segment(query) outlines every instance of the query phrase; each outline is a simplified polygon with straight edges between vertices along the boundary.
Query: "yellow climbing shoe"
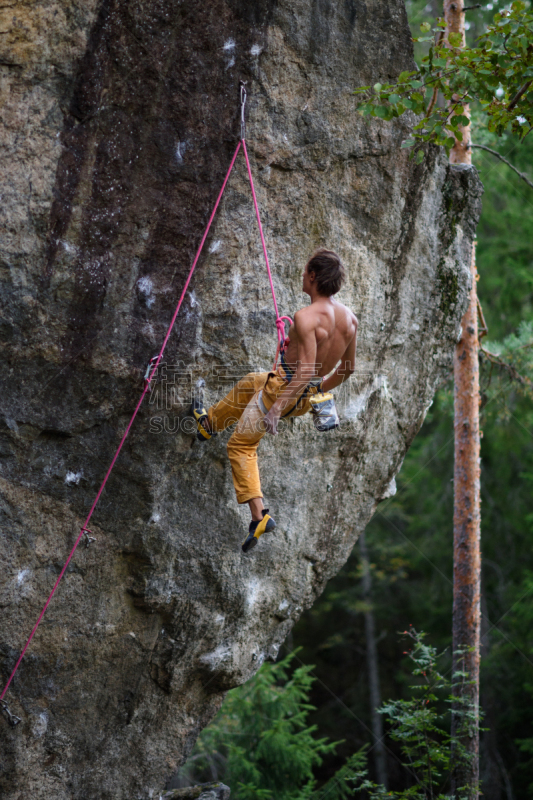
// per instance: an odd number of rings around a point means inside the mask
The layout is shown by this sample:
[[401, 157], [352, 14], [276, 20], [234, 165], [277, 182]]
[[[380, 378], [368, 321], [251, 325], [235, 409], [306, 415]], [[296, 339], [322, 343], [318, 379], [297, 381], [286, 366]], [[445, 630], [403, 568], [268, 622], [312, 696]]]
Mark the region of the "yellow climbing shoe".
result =
[[263, 517], [262, 520], [257, 521], [251, 520], [249, 527], [249, 533], [246, 539], [242, 545], [242, 549], [245, 553], [252, 549], [257, 543], [261, 535], [266, 532], [274, 531], [276, 524], [273, 518], [269, 516], [267, 508], [262, 510]]
[[216, 434], [207, 430], [203, 423], [208, 420], [208, 415], [206, 410], [203, 405], [202, 401], [194, 398], [191, 407], [190, 412], [196, 421], [197, 425], [197, 439], [202, 442], [206, 441]]

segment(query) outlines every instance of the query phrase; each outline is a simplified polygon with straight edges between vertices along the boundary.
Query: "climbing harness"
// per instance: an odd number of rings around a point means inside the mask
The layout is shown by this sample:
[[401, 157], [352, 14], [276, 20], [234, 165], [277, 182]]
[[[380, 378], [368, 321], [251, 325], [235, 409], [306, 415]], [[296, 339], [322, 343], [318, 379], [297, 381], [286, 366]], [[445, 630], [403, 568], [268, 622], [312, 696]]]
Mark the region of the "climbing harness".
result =
[[240, 81], [240, 105], [241, 135], [196, 254], [183, 288], [178, 302], [158, 355], [151, 358], [144, 376], [144, 388], [96, 496], [78, 536], [19, 657], [0, 696], [0, 710], [13, 728], [22, 720], [9, 710], [7, 703], [3, 699], [58, 587], [83, 537], [87, 548], [95, 540], [87, 526], [94, 512], [135, 419], [157, 371], [201, 253], [241, 146], [244, 153], [256, 217], [275, 310], [278, 345], [273, 369], [276, 368], [279, 353], [283, 351], [285, 344], [285, 320], [292, 324], [290, 317], [279, 315], [273, 282], [252, 175], [245, 139], [245, 126], [246, 82]]
[[[340, 427], [340, 422], [333, 394], [329, 393], [323, 393], [322, 388], [323, 378], [318, 376], [311, 379], [294, 405], [287, 412], [282, 415], [282, 418], [289, 416], [295, 412], [303, 403], [308, 396], [311, 407], [310, 411], [312, 415], [315, 428], [322, 433]], [[286, 361], [284, 346], [280, 350], [280, 362], [285, 374], [286, 379], [289, 384], [294, 376], [293, 372]], [[265, 415], [267, 411], [262, 400], [260, 391], [259, 396], [260, 406]]]

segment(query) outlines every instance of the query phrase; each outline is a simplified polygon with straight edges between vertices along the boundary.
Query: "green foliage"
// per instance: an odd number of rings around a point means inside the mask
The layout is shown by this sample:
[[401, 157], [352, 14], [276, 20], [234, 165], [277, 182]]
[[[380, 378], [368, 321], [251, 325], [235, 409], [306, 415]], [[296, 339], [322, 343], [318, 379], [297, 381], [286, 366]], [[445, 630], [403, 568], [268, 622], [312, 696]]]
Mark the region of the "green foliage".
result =
[[429, 791], [434, 783], [450, 770], [450, 750], [451, 736], [439, 724], [439, 715], [436, 705], [439, 700], [435, 692], [444, 689], [449, 689], [449, 683], [437, 669], [437, 656], [435, 648], [424, 644], [422, 635], [411, 629], [408, 634], [414, 639], [414, 649], [408, 653], [413, 665], [413, 676], [423, 676], [424, 682], [410, 687], [417, 693], [409, 700], [390, 700], [383, 705], [382, 710], [392, 727], [390, 734], [392, 739], [399, 742], [407, 765], [416, 772], [418, 780], [425, 790]]
[[[194, 780], [202, 779], [202, 768], [211, 767], [211, 778], [221, 779], [230, 785], [237, 800], [347, 800], [363, 792], [372, 800], [388, 797], [397, 800], [449, 800], [451, 796], [444, 793], [451, 767], [451, 748], [455, 749], [454, 759], [465, 757], [461, 742], [453, 740], [448, 730], [450, 722], [448, 707], [452, 700], [450, 681], [436, 668], [439, 657], [435, 648], [424, 643], [425, 634], [412, 629], [403, 632], [412, 640], [412, 647], [408, 652], [412, 696], [406, 700], [390, 700], [379, 709], [388, 722], [390, 739], [399, 743], [404, 762], [413, 785], [399, 792], [389, 791], [368, 779], [366, 746], [353, 753], [328, 781], [318, 788], [312, 769], [334, 750], [337, 744], [315, 737], [316, 726], [308, 726], [309, 696], [313, 680], [309, 674], [312, 667], [299, 667], [289, 678], [288, 671], [294, 654], [274, 666], [266, 664], [247, 685], [230, 692], [217, 718], [201, 735], [193, 755], [185, 769]], [[453, 800], [461, 800], [460, 792]], [[213, 775], [213, 764], [218, 764]], [[468, 720], [467, 708], [464, 717]]]
[[[422, 118], [414, 127], [412, 136], [402, 146], [419, 148], [423, 143], [428, 142], [444, 146], [449, 153], [456, 140], [462, 141], [463, 136], [461, 128], [468, 125], [465, 105], [478, 102], [486, 115], [489, 131], [502, 135], [509, 127], [514, 135], [524, 138], [533, 126], [533, 47], [533, 15], [529, 9], [529, 3], [517, 0], [511, 6], [498, 12], [484, 33], [478, 36], [478, 47], [463, 47], [462, 35], [451, 33], [446, 41], [444, 35], [445, 22], [440, 18], [430, 36], [415, 37], [415, 42], [430, 42], [429, 53], [422, 58], [418, 70], [401, 72], [396, 83], [377, 84], [358, 88], [354, 93], [363, 97], [358, 106], [361, 113], [389, 120], [411, 111]], [[420, 25], [423, 33], [427, 33], [431, 26], [426, 21]], [[417, 160], [423, 160], [423, 150], [417, 149]], [[442, 104], [436, 102], [439, 95], [445, 100]]]
[[492, 405], [489, 413], [497, 413], [500, 420], [507, 421], [520, 398], [524, 397], [533, 400], [533, 321], [522, 321], [517, 332], [509, 335], [500, 343], [487, 342], [481, 349], [483, 398], [485, 402], [500, 397], [500, 402], [496, 405]]
[[[533, 319], [533, 190], [522, 181], [504, 164], [492, 155], [482, 150], [473, 149], [473, 160], [485, 187], [482, 215], [478, 229], [477, 261], [480, 278], [478, 292], [489, 327], [489, 338], [500, 340], [517, 330], [521, 320]], [[484, 120], [474, 113], [475, 142], [488, 146], [502, 153], [519, 171], [529, 173], [533, 178], [533, 136], [529, 136], [519, 144], [515, 137], [506, 134], [499, 139], [483, 127]]]
[[[533, 572], [528, 570], [521, 585], [518, 589], [520, 599], [525, 598], [526, 602], [520, 604], [519, 611], [517, 608], [516, 619], [522, 632], [521, 643], [525, 657], [533, 656], [533, 645], [530, 634], [533, 624], [533, 611], [530, 600], [533, 595]], [[530, 796], [533, 791], [533, 782], [530, 778], [533, 774], [533, 737], [529, 736], [516, 740], [522, 753], [528, 756], [524, 771], [529, 778], [528, 790]], [[531, 673], [524, 685], [525, 695], [529, 701], [533, 698], [533, 681]], [[528, 522], [533, 526], [533, 514], [529, 514]], [[527, 475], [528, 482], [533, 482], [533, 475]]]
[[[448, 731], [450, 720], [447, 706], [452, 704], [451, 683], [437, 667], [439, 659], [436, 648], [424, 643], [425, 634], [412, 629], [403, 632], [413, 640], [413, 647], [408, 652], [413, 677], [421, 679], [409, 688], [415, 693], [408, 699], [391, 700], [382, 705], [380, 712], [385, 715], [390, 728], [389, 737], [400, 744], [405, 766], [415, 781], [414, 785], [398, 792], [387, 790], [369, 780], [365, 770], [360, 771], [354, 779], [358, 792], [365, 791], [369, 800], [377, 800], [387, 797], [397, 800], [461, 800], [470, 795], [460, 790], [453, 797], [445, 793], [452, 767], [452, 749], [454, 762], [468, 757], [459, 738], [452, 737]], [[458, 711], [467, 726], [473, 714], [469, 708]], [[457, 674], [453, 678], [462, 678]]]
[[343, 766], [337, 770], [333, 777], [329, 780], [319, 789], [313, 795], [313, 800], [346, 800], [355, 796], [356, 787], [355, 785], [360, 776], [364, 775], [366, 771], [366, 747], [363, 747], [348, 758]]
[[319, 790], [312, 771], [325, 757], [333, 752], [338, 744], [316, 736], [316, 726], [307, 724], [307, 717], [314, 707], [307, 702], [313, 680], [310, 674], [312, 667], [300, 666], [289, 676], [292, 655], [274, 665], [266, 663], [254, 678], [244, 686], [229, 692], [221, 710], [212, 724], [202, 732], [190, 760], [184, 769], [185, 773], [198, 781], [205, 773], [225, 781], [232, 789], [232, 796], [239, 800], [321, 800], [327, 796], [328, 800], [345, 800], [353, 795], [347, 781], [361, 765], [362, 754], [357, 753], [351, 757], [323, 788]]

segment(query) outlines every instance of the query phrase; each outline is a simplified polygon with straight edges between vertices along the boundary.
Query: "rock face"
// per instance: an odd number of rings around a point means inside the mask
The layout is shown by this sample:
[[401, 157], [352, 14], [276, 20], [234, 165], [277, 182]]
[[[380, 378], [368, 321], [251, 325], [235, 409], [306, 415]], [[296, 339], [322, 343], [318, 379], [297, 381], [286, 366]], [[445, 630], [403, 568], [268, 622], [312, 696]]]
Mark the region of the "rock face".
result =
[[175, 789], [168, 792], [159, 793], [160, 800], [229, 800], [230, 796], [230, 789], [222, 783], [210, 783], [181, 789]]
[[273, 309], [243, 161], [240, 157], [166, 352], [161, 378], [139, 415], [93, 518], [93, 545], [79, 548], [5, 698], [22, 723], [13, 729], [1, 721], [1, 797], [55, 800], [147, 797], [175, 771], [230, 689], [246, 680], [276, 651], [293, 624], [340, 568], [379, 501], [393, 491], [393, 481], [450, 358], [467, 296], [469, 251], [479, 211], [480, 186], [473, 170], [451, 170], [442, 152], [430, 149], [417, 167], [400, 147], [408, 132], [407, 122], [365, 121], [354, 113], [353, 87], [393, 77], [412, 65], [410, 38], [402, 0], [100, 0], [7, 0], [0, 6], [1, 144], [1, 346], [0, 511], [1, 593], [0, 672], [5, 683], [84, 520], [138, 397], [147, 362], [158, 350], [239, 135], [238, 80], [248, 81], [248, 143], [282, 313], [291, 313], [307, 301], [300, 291], [302, 267], [313, 249], [324, 244], [340, 252], [350, 277], [340, 296], [359, 316], [358, 373], [336, 394], [344, 425], [335, 433], [319, 434], [307, 417], [290, 422], [281, 435], [263, 440], [259, 451], [266, 503], [278, 522], [276, 536], [265, 537], [249, 558], [239, 550], [248, 515], [235, 501], [225, 446], [228, 432], [202, 446], [191, 435], [184, 415], [192, 388], [202, 379], [211, 402], [245, 372], [270, 368], [276, 343]]

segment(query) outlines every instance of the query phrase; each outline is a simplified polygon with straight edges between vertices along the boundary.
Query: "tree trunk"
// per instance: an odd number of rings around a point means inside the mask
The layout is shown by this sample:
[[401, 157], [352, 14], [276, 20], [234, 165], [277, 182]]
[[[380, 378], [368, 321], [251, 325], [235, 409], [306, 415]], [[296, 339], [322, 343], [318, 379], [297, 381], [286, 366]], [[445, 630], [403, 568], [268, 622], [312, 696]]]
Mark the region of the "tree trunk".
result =
[[461, 758], [456, 750], [453, 778], [453, 790], [468, 786], [467, 798], [474, 800], [478, 799], [479, 765], [479, 718], [480, 578], [480, 543], [479, 388], [475, 248], [472, 252], [472, 284], [470, 305], [462, 321], [462, 336], [456, 350], [454, 363], [455, 399], [454, 539], [453, 659], [454, 689], [456, 700], [453, 707], [452, 732], [465, 748], [468, 758]]
[[[455, 699], [452, 717], [452, 734], [464, 748], [464, 756], [455, 748], [452, 787], [454, 793], [464, 786], [462, 796], [475, 800], [479, 797], [479, 682], [480, 640], [480, 465], [478, 332], [477, 327], [477, 275], [474, 246], [472, 250], [471, 268], [472, 280], [469, 306], [462, 320], [462, 336], [456, 348], [454, 363], [455, 409], [454, 524], [453, 677]], [[460, 33], [465, 46], [464, 0], [445, 0], [446, 40], [450, 33]], [[461, 126], [462, 142], [457, 139], [450, 155], [450, 163], [471, 165], [470, 128]], [[465, 105], [465, 115], [469, 117], [469, 108]]]
[[372, 578], [364, 531], [359, 540], [363, 571], [362, 584], [363, 582], [364, 599], [367, 609], [364, 615], [365, 621], [366, 654], [371, 710], [371, 724], [374, 741], [372, 748], [374, 755], [374, 759], [377, 781], [386, 787], [388, 783], [387, 772], [386, 751], [383, 736], [383, 724], [382, 717], [377, 710], [381, 705], [381, 696], [379, 679], [378, 658], [375, 630], [375, 623], [372, 605]]
[[[444, 0], [444, 12], [446, 24], [446, 32], [445, 36], [447, 41], [450, 33], [459, 33], [462, 37], [462, 46], [465, 47], [465, 22], [464, 0]], [[462, 141], [457, 138], [450, 154], [450, 163], [471, 165], [471, 127], [469, 123], [466, 127], [460, 126], [458, 128], [462, 135]], [[464, 106], [464, 115], [470, 119], [470, 109], [468, 103]], [[459, 96], [453, 95], [453, 101], [460, 100]]]

